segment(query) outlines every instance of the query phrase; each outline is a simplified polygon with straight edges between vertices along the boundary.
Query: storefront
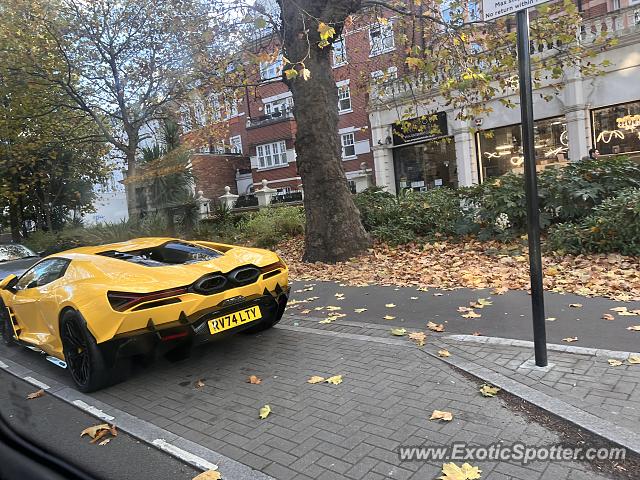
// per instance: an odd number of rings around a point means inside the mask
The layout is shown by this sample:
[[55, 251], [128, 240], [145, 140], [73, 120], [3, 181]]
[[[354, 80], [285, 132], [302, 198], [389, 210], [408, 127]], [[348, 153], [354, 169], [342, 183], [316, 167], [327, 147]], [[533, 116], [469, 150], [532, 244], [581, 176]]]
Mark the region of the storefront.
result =
[[640, 158], [640, 101], [636, 101], [592, 110], [592, 130], [594, 143], [602, 155], [609, 155], [624, 154], [634, 158]]
[[[522, 144], [522, 134], [520, 124], [516, 124], [478, 132], [476, 136], [478, 159], [478, 167], [482, 180], [503, 175], [508, 172], [519, 173], [524, 173], [524, 160]], [[568, 142], [567, 125], [564, 116], [535, 121], [534, 127], [534, 141], [536, 156], [536, 162], [538, 171], [567, 164]]]
[[455, 144], [452, 136], [448, 136], [447, 119], [444, 111], [433, 115], [420, 117], [397, 123], [392, 126], [394, 151], [393, 157], [396, 186], [398, 192], [405, 190], [424, 191], [435, 188], [444, 187], [457, 187], [458, 183]]

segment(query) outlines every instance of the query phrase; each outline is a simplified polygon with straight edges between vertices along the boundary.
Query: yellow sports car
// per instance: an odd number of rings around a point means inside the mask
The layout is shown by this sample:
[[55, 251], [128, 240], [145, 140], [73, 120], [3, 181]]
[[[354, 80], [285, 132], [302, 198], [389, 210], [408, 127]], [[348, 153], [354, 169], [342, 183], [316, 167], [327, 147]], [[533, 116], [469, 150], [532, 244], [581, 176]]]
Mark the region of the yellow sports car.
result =
[[275, 253], [269, 251], [201, 241], [186, 241], [170, 238], [141, 238], [115, 244], [77, 248], [46, 257], [18, 277], [10, 275], [0, 282], [0, 318], [5, 342], [35, 347], [67, 367], [78, 389], [87, 392], [102, 388], [111, 382], [116, 361], [122, 358], [142, 356], [149, 358], [158, 353], [187, 352], [194, 345], [235, 332], [258, 332], [271, 327], [282, 318], [289, 292], [287, 267]]

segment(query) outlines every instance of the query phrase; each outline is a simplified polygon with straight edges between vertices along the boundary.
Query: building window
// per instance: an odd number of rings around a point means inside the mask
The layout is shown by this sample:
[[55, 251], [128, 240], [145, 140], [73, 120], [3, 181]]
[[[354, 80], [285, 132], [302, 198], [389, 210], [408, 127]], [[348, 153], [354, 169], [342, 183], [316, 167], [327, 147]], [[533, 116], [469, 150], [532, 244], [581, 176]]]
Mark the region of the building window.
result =
[[374, 83], [383, 83], [395, 80], [398, 78], [397, 71], [397, 67], [393, 66], [388, 67], [386, 71], [378, 70], [371, 72], [371, 77]]
[[356, 194], [357, 192], [356, 185], [355, 181], [352, 180], [348, 180], [347, 183], [348, 183], [348, 187], [349, 189], [352, 194]]
[[[518, 124], [499, 128], [478, 133], [478, 146], [479, 160], [483, 179], [499, 176], [509, 172], [518, 173], [524, 173], [524, 163], [521, 128]], [[534, 122], [534, 141], [536, 156], [536, 162], [538, 171], [568, 163], [568, 135], [564, 117], [556, 117]]]
[[[640, 153], [640, 101], [592, 110], [594, 145], [599, 150], [602, 155], [627, 154], [635, 154]], [[634, 158], [639, 155], [633, 155]]]
[[369, 29], [370, 45], [370, 56], [380, 55], [381, 54], [393, 50], [395, 46], [394, 39], [393, 26], [390, 22], [385, 24], [379, 24], [371, 25]]
[[293, 100], [291, 96], [286, 98], [277, 100], [271, 102], [265, 103], [264, 111], [266, 115], [270, 115], [275, 117], [280, 116], [285, 113], [291, 110], [293, 105]]
[[258, 159], [259, 168], [269, 168], [271, 167], [287, 165], [286, 145], [285, 141], [271, 143], [257, 146], [256, 151]]
[[232, 136], [229, 140], [231, 153], [237, 154], [241, 154], [243, 153], [242, 148], [242, 140], [240, 135], [236, 135], [238, 136]]
[[344, 85], [338, 86], [338, 107], [339, 113], [347, 113], [352, 111], [351, 99], [350, 92], [350, 88], [348, 84]]
[[282, 55], [279, 55], [275, 61], [270, 63], [268, 62], [260, 62], [260, 76], [262, 80], [268, 80], [280, 77], [282, 73], [283, 66]]
[[225, 101], [225, 118], [228, 119], [230, 118], [238, 115], [238, 101], [235, 97], [231, 99]]
[[190, 108], [185, 105], [180, 107], [180, 121], [182, 129], [184, 133], [190, 132], [193, 128], [193, 123]]
[[397, 191], [400, 192], [408, 190], [417, 191], [425, 191], [442, 187], [457, 188], [458, 184], [455, 143], [453, 137], [446, 137], [441, 139], [428, 141], [400, 147], [393, 150], [394, 163]]
[[346, 45], [345, 38], [341, 36], [339, 39], [334, 42], [332, 46], [333, 56], [333, 67], [337, 67], [346, 64], [347, 62]]
[[352, 158], [356, 157], [355, 146], [355, 140], [354, 133], [349, 133], [341, 135], [342, 155], [343, 159]]

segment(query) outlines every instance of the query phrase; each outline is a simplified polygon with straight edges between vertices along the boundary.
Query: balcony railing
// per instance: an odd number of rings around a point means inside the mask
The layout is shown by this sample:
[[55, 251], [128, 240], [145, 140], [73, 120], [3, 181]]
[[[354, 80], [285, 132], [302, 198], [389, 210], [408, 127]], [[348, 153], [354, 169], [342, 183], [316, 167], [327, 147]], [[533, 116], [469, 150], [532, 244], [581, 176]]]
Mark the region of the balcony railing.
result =
[[[612, 39], [636, 34], [640, 36], [640, 6], [632, 6], [608, 13], [604, 15], [582, 20], [576, 31], [576, 41], [586, 47], [597, 39], [603, 38]], [[428, 94], [434, 90], [440, 83], [446, 79], [446, 75], [441, 72], [437, 72], [432, 75], [420, 74], [410, 79], [406, 78], [395, 79], [374, 85], [371, 94], [371, 99], [375, 102], [385, 102], [398, 98]], [[531, 54], [550, 55], [560, 46], [551, 40], [531, 40]], [[515, 54], [515, 45], [513, 49]]]
[[255, 128], [264, 126], [284, 121], [293, 118], [293, 112], [292, 108], [285, 108], [287, 109], [277, 110], [273, 113], [249, 118], [247, 120], [247, 128]]

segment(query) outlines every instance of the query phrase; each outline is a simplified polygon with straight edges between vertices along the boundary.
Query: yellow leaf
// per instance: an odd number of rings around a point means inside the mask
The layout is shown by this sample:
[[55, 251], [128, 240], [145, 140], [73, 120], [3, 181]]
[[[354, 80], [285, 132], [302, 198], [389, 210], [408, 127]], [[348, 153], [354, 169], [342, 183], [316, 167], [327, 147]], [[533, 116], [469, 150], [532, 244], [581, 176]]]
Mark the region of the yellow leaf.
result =
[[615, 359], [608, 359], [608, 361], [609, 365], [615, 367], [620, 366], [624, 363], [622, 361]]
[[297, 77], [298, 75], [298, 71], [293, 68], [291, 68], [284, 71], [285, 77], [288, 79], [292, 79]]
[[562, 341], [569, 343], [575, 342], [578, 341], [578, 337], [566, 337], [568, 338], [563, 338]]
[[473, 310], [468, 313], [461, 316], [464, 318], [480, 318], [481, 316], [482, 315], [475, 312]]
[[195, 383], [195, 387], [197, 388], [201, 388], [205, 386], [205, 384], [202, 379], [198, 379]]
[[342, 375], [335, 375], [337, 376], [333, 376], [326, 379], [325, 382], [328, 383], [335, 385], [342, 383]]
[[410, 68], [421, 69], [425, 67], [425, 63], [423, 59], [412, 57], [407, 57], [405, 61], [405, 62]]
[[318, 31], [322, 40], [328, 40], [328, 39], [333, 37], [336, 33], [334, 28], [328, 25], [323, 22], [319, 22], [317, 31]]
[[338, 311], [342, 309], [341, 307], [337, 306], [328, 306], [327, 305], [326, 310], [331, 312], [332, 311]]
[[434, 410], [430, 418], [430, 420], [439, 420], [450, 421], [454, 418], [452, 414], [453, 413], [444, 411]]
[[479, 305], [485, 306], [489, 306], [493, 305], [493, 302], [488, 300], [484, 298], [480, 298], [477, 302]]
[[500, 388], [487, 384], [483, 384], [480, 389], [480, 393], [484, 396], [487, 397], [494, 397], [500, 390]]
[[396, 305], [392, 303], [388, 303], [390, 304], [385, 304], [385, 307], [389, 308], [393, 308], [397, 306]]
[[358, 308], [353, 310], [355, 311], [353, 312], [358, 313], [362, 313], [368, 310], [365, 308]]
[[555, 317], [549, 317], [545, 319], [547, 320], [546, 321], [552, 322], [557, 320], [557, 318]]
[[611, 311], [618, 312], [624, 312], [628, 310], [628, 308], [624, 306], [619, 306], [621, 307], [615, 307], [610, 309]]
[[329, 317], [325, 319], [318, 322], [320, 324], [330, 324], [334, 322], [337, 318], [338, 317]]
[[320, 49], [324, 48], [330, 45], [330, 42], [329, 44], [328, 40], [323, 39], [317, 44]]
[[378, 22], [383, 25], [387, 25], [389, 24], [389, 20], [387, 18], [383, 17], [377, 17]]
[[583, 305], [579, 303], [573, 303], [568, 305], [570, 306], [568, 307], [577, 308], [582, 308]]
[[414, 340], [417, 345], [421, 347], [425, 345], [426, 335], [424, 332], [415, 332], [410, 334], [409, 335], [409, 339]]
[[310, 313], [312, 311], [309, 309], [304, 309], [306, 310], [301, 310], [300, 312], [301, 314], [305, 314], [305, 315]]
[[220, 480], [222, 479], [221, 475], [218, 471], [214, 470], [209, 470], [202, 473], [201, 473], [192, 479], [193, 480]]
[[38, 391], [28, 394], [26, 398], [29, 399], [35, 399], [44, 396], [45, 392], [43, 389], [38, 390]]
[[420, 298], [418, 297], [410, 297], [411, 300], [417, 300]]
[[603, 313], [602, 319], [606, 320], [611, 321], [615, 320], [615, 317], [613, 315], [606, 313], [604, 315]]
[[301, 76], [305, 81], [309, 80], [311, 73], [307, 68], [303, 68], [300, 72]]
[[391, 335], [398, 336], [405, 336], [407, 332], [408, 331], [404, 328], [395, 328], [390, 331]]
[[335, 296], [336, 297], [339, 299], [343, 299], [345, 295], [344, 293], [336, 293]]
[[383, 317], [386, 320], [394, 320], [396, 317], [395, 316], [387, 315]]
[[459, 467], [454, 463], [443, 464], [442, 470], [443, 476], [439, 477], [439, 480], [476, 480], [481, 478], [481, 470], [466, 463]]
[[269, 415], [271, 412], [271, 408], [268, 404], [259, 409], [259, 418], [262, 419], [266, 419]]
[[437, 324], [433, 322], [429, 321], [431, 322], [428, 322], [427, 327], [429, 330], [437, 332], [443, 332], [444, 330], [444, 325], [442, 324]]
[[111, 438], [108, 438], [100, 442], [99, 443], [98, 445], [100, 446], [104, 446], [108, 444], [111, 440]]
[[636, 325], [628, 327], [627, 326], [627, 330], [632, 331], [640, 331], [640, 325]]
[[254, 384], [261, 384], [262, 382], [262, 380], [258, 377], [254, 375], [248, 376], [247, 383]]
[[325, 378], [324, 377], [316, 376], [311, 376], [307, 381], [307, 383], [311, 384], [315, 384], [324, 382], [325, 380]]
[[98, 432], [106, 430], [110, 430], [110, 426], [107, 424], [101, 424], [95, 426], [89, 427], [83, 430], [80, 435], [81, 437], [85, 435], [89, 435], [92, 439], [94, 439], [98, 433]]
[[640, 355], [630, 355], [627, 360], [629, 364], [640, 364]]
[[451, 356], [450, 352], [448, 350], [444, 349], [438, 351], [438, 355], [441, 357], [446, 357], [444, 358]]
[[491, 293], [495, 295], [501, 295], [505, 294], [508, 290], [508, 288], [504, 287], [498, 287], [500, 288], [495, 288]]

